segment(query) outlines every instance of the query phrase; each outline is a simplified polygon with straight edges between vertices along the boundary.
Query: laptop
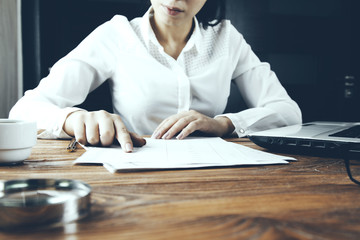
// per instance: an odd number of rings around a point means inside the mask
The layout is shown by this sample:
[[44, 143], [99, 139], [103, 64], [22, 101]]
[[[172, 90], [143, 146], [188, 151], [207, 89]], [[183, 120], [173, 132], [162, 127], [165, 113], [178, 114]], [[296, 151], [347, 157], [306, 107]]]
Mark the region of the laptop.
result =
[[248, 135], [249, 139], [257, 145], [270, 150], [274, 150], [283, 152], [287, 152], [311, 154], [317, 153], [324, 154], [336, 154], [340, 153], [339, 149], [342, 145], [351, 143], [360, 144], [360, 122], [335, 122], [317, 121], [296, 125], [273, 129], [253, 133]]

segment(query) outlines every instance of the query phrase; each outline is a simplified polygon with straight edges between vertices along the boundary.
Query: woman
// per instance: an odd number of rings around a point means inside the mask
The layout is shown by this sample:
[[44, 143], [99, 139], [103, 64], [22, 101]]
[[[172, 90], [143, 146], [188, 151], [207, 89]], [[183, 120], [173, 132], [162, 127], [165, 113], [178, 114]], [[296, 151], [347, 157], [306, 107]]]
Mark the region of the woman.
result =
[[[10, 113], [10, 118], [30, 119], [38, 121], [38, 128], [42, 130], [38, 137], [49, 138], [62, 138], [74, 136], [80, 143], [107, 146], [117, 139], [126, 152], [131, 152], [134, 146], [143, 146], [146, 140], [136, 134], [149, 135], [157, 139], [184, 138], [197, 130], [211, 136], [225, 136], [235, 132], [240, 137], [254, 131], [300, 123], [302, 113], [297, 105], [288, 95], [268, 65], [260, 62], [242, 36], [228, 21], [222, 19], [224, 11], [223, 0], [151, 0], [151, 7], [143, 17], [128, 21], [124, 16], [116, 16], [110, 21], [100, 26], [85, 39], [80, 45], [54, 65], [49, 75], [43, 79], [37, 88], [26, 92], [25, 96], [16, 104]], [[88, 93], [103, 83], [109, 78], [114, 110], [114, 115], [104, 111], [89, 112], [72, 107], [82, 102]], [[223, 114], [230, 91], [230, 83], [233, 78], [249, 108], [239, 113]]]

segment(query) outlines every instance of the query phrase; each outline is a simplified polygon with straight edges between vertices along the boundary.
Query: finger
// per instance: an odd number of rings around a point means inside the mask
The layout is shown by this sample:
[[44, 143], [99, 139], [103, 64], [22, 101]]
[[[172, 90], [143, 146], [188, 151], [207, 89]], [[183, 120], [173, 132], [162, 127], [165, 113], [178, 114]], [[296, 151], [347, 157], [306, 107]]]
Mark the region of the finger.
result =
[[93, 118], [88, 118], [86, 122], [85, 123], [86, 138], [88, 143], [91, 145], [97, 145], [100, 143], [99, 130], [99, 126], [97, 121]]
[[176, 137], [178, 140], [181, 140], [187, 137], [194, 132], [198, 130], [199, 130], [199, 121], [194, 121], [190, 123], [184, 128], [182, 130]]
[[145, 145], [146, 144], [146, 140], [142, 137], [135, 133], [131, 132], [130, 131], [130, 136], [134, 146], [139, 147], [141, 147]]
[[75, 124], [80, 122], [81, 120], [82, 122], [82, 117], [85, 111], [83, 110], [77, 110], [79, 111], [75, 111], [69, 114], [68, 115], [65, 120], [63, 127], [64, 132], [70, 136], [75, 136]]
[[83, 121], [76, 121], [73, 126], [74, 136], [77, 142], [79, 142], [81, 144], [86, 145], [87, 143], [86, 136], [85, 125]]
[[112, 119], [107, 117], [102, 119], [99, 122], [99, 128], [100, 140], [100, 144], [103, 146], [109, 146], [113, 143], [115, 136], [115, 127]]
[[168, 122], [172, 120], [169, 119], [174, 117], [173, 116], [169, 118], [167, 118], [160, 123], [153, 133], [151, 137], [151, 138], [158, 139], [162, 138], [163, 136], [169, 128], [169, 127], [166, 126], [170, 126], [172, 125]]
[[186, 116], [188, 117], [184, 117], [175, 122], [167, 131], [163, 136], [162, 138], [165, 139], [170, 139], [175, 136], [175, 134], [179, 133], [181, 131], [186, 127], [193, 121], [196, 119], [192, 116]]
[[164, 120], [157, 128], [154, 132], [152, 138], [158, 139], [163, 138], [163, 139], [167, 139], [171, 138], [176, 132], [172, 134], [172, 136], [168, 136], [174, 131], [172, 131], [169, 133], [168, 133], [171, 128], [180, 120], [183, 118], [186, 113], [181, 113], [172, 116]]
[[122, 148], [125, 152], [132, 152], [133, 150], [133, 144], [129, 133], [120, 118], [115, 118], [114, 121], [115, 131], [115, 135]]

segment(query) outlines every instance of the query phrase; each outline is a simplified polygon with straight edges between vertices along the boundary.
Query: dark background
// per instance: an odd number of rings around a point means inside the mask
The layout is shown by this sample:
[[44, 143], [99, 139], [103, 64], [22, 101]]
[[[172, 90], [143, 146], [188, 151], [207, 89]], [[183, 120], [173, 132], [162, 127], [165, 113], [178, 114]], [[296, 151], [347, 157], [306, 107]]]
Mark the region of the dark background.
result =
[[[303, 113], [304, 122], [315, 120], [354, 121], [360, 121], [360, 76], [359, 46], [360, 40], [360, 0], [227, 0], [227, 17], [242, 34], [262, 61], [269, 62], [291, 97], [298, 102]], [[127, 16], [129, 20], [135, 17], [143, 15], [147, 9], [146, 0], [23, 0], [22, 7], [24, 69], [24, 90], [31, 89], [37, 86], [39, 80], [47, 75], [50, 67], [58, 60], [70, 51], [95, 28], [109, 19], [116, 14], [121, 14]], [[110, 98], [106, 84], [95, 93], [90, 95], [88, 100], [82, 107], [92, 110], [103, 108], [111, 112]], [[235, 88], [227, 110], [232, 111], [238, 110], [234, 102], [240, 99], [236, 96], [238, 93]]]

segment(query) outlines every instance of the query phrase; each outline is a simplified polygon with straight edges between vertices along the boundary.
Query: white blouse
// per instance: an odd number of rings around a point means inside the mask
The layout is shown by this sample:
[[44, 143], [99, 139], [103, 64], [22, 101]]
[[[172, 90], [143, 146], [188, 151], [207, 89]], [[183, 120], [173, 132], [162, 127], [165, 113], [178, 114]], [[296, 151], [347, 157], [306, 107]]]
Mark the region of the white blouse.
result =
[[[195, 18], [195, 29], [184, 49], [176, 60], [165, 53], [163, 48], [157, 40], [149, 21], [152, 16], [151, 9], [142, 17], [129, 21], [123, 16], [118, 15], [97, 28], [72, 51], [53, 66], [48, 76], [42, 79], [38, 87], [25, 93], [24, 97], [20, 99], [10, 112], [10, 118], [17, 119], [36, 120], [41, 133], [37, 137], [48, 138], [69, 138], [62, 129], [65, 120], [69, 113], [78, 110], [72, 106], [82, 103], [90, 92], [109, 79], [114, 113], [119, 114], [128, 129], [141, 135], [151, 135], [160, 122], [171, 115], [192, 109], [211, 117], [225, 115], [231, 120], [239, 137], [254, 131], [300, 123], [301, 119], [301, 112], [298, 106], [289, 96], [268, 64], [260, 62], [240, 33], [227, 20], [214, 27], [208, 27], [205, 31]], [[230, 93], [230, 80], [234, 80], [249, 109], [236, 113], [223, 113]]]

